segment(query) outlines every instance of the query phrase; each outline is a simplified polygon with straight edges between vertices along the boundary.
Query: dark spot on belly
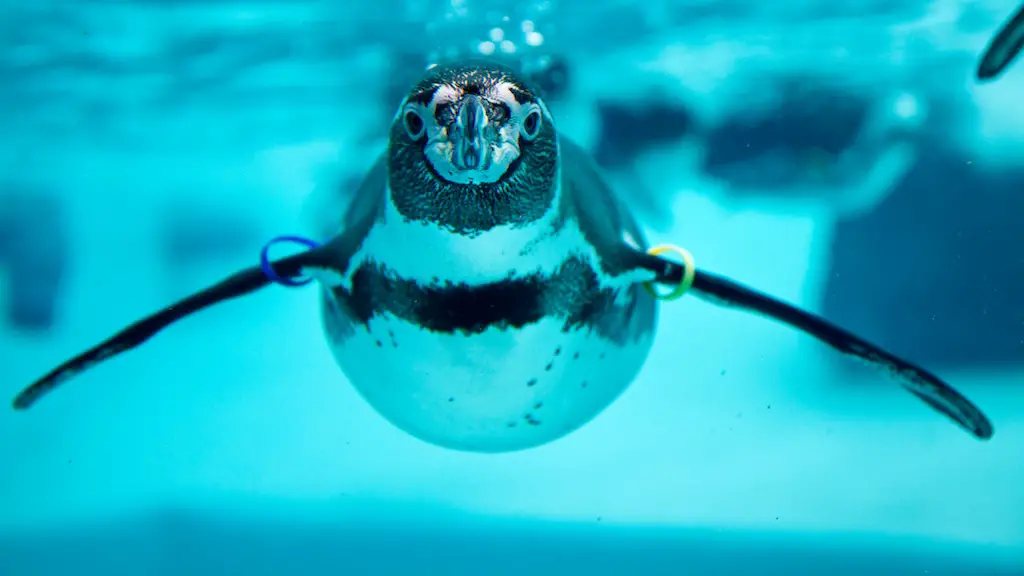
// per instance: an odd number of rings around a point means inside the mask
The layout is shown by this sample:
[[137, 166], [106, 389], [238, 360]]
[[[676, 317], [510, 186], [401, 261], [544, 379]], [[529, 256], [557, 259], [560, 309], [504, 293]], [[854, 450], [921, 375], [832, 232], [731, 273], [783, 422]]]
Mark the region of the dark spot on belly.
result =
[[388, 336], [390, 340], [390, 342], [394, 349], [398, 347], [398, 345], [393, 331], [389, 329], [388, 332]]
[[448, 402], [454, 402], [454, 397], [449, 397], [448, 400]]
[[581, 388], [587, 388], [588, 384], [588, 382], [587, 381], [583, 381], [581, 384]]
[[555, 357], [560, 355], [562, 351], [561, 347], [557, 347], [554, 352]]
[[507, 425], [508, 428], [515, 428], [517, 424], [516, 422], [509, 422]]
[[545, 371], [551, 371], [553, 367], [553, 363], [548, 363], [545, 368]]
[[539, 402], [534, 405], [535, 410], [536, 409], [539, 409], [543, 407], [543, 403], [541, 402]]
[[535, 379], [531, 379], [526, 382], [527, 387], [532, 387], [536, 385], [537, 384], [537, 380]]
[[524, 416], [524, 420], [531, 426], [537, 426], [541, 424], [541, 421], [537, 420], [533, 415], [528, 413]]
[[579, 359], [580, 354], [577, 352], [573, 354], [573, 359], [575, 360]]
[[381, 341], [380, 340], [376, 340], [376, 342], [375, 342], [377, 347], [382, 347], [383, 345]]
[[598, 358], [602, 360], [605, 359], [605, 353], [601, 353]]

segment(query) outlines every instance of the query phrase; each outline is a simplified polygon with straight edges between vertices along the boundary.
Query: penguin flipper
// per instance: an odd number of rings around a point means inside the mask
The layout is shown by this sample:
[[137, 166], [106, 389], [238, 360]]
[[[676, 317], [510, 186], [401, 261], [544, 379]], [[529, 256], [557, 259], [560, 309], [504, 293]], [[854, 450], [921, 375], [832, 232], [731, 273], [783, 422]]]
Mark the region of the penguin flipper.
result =
[[[719, 305], [738, 308], [770, 318], [804, 332], [840, 352], [883, 369], [898, 381], [902, 387], [935, 410], [945, 415], [978, 439], [987, 440], [993, 435], [994, 429], [990, 420], [977, 406], [950, 385], [928, 371], [892, 354], [854, 334], [818, 316], [724, 277], [695, 269], [692, 290], [705, 299]], [[637, 266], [655, 273], [657, 282], [678, 286], [683, 280], [686, 270], [682, 264], [636, 251]]]
[[387, 159], [385, 154], [380, 153], [364, 176], [339, 182], [335, 181], [324, 183], [315, 188], [303, 205], [303, 219], [312, 236], [319, 241], [331, 238], [343, 231], [358, 227], [364, 230], [368, 228], [370, 222], [383, 212], [386, 193], [387, 177]]
[[[139, 346], [165, 328], [212, 305], [249, 294], [267, 286], [272, 282], [260, 267], [253, 267], [241, 271], [210, 287], [195, 293], [150, 315], [135, 322], [106, 340], [66, 361], [21, 391], [14, 399], [12, 405], [15, 410], [26, 410], [41, 398], [73, 378], [103, 362]], [[333, 242], [296, 255], [273, 262], [272, 267], [279, 277], [286, 278], [299, 276], [303, 268], [324, 268], [337, 269], [338, 263], [337, 250]]]
[[318, 241], [326, 241], [357, 221], [367, 209], [375, 211], [376, 207], [368, 208], [367, 203], [381, 204], [383, 200], [382, 192], [386, 185], [387, 163], [386, 155], [370, 142], [367, 146], [373, 149], [364, 153], [373, 154], [372, 160], [368, 163], [359, 158], [343, 163], [349, 167], [344, 171], [325, 170], [312, 189], [302, 202], [300, 212], [300, 218], [303, 232]]
[[1022, 3], [1015, 14], [1005, 22], [987, 46], [979, 62], [976, 72], [976, 79], [981, 80], [991, 80], [1002, 74], [1005, 70], [1017, 57], [1024, 48], [1024, 3]]
[[559, 141], [562, 164], [562, 185], [563, 199], [567, 210], [578, 217], [580, 226], [589, 243], [596, 249], [608, 271], [615, 274], [632, 267], [632, 254], [635, 247], [646, 248], [647, 242], [642, 229], [633, 214], [616, 190], [611, 187], [593, 158], [578, 144], [562, 134]]

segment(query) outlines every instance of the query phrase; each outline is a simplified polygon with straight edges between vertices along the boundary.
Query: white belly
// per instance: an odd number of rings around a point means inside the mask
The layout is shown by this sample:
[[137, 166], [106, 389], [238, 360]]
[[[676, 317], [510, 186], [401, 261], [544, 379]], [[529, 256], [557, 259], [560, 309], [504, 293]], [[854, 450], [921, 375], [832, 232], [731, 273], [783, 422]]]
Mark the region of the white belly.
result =
[[596, 332], [584, 329], [563, 332], [563, 321], [549, 318], [520, 329], [492, 329], [473, 335], [431, 333], [388, 314], [371, 319], [367, 328], [356, 326], [354, 334], [340, 341], [329, 339], [334, 357], [354, 387], [383, 417], [410, 434], [438, 446], [477, 452], [503, 452], [535, 447], [559, 438], [587, 423], [619, 396], [636, 376], [650, 349], [653, 329], [639, 340], [620, 345], [607, 341]]

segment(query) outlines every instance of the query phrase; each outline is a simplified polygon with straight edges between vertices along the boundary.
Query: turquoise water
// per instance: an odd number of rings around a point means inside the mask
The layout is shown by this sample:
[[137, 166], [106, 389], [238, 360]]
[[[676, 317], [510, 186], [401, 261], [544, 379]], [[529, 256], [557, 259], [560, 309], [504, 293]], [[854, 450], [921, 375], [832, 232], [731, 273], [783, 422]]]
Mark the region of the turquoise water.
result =
[[144, 315], [255, 262], [266, 239], [306, 227], [306, 197], [317, 184], [354, 182], [386, 145], [387, 127], [403, 93], [422, 69], [436, 60], [480, 51], [538, 68], [564, 61], [570, 81], [554, 84], [550, 105], [560, 131], [590, 150], [643, 222], [650, 242], [685, 245], [699, 264], [834, 320], [936, 372], [983, 408], [997, 429], [990, 441], [974, 440], [875, 371], [860, 370], [811, 338], [765, 319], [690, 298], [662, 305], [656, 342], [640, 376], [614, 404], [580, 430], [542, 447], [508, 454], [472, 454], [429, 446], [388, 423], [364, 402], [335, 366], [321, 332], [316, 291], [272, 289], [205, 311], [67, 385], [30, 411], [0, 413], [0, 575], [99, 574], [747, 574], [1024, 574], [1024, 291], [1019, 221], [1024, 185], [1024, 65], [985, 85], [972, 79], [978, 56], [997, 27], [1016, 7], [1013, 1], [884, 3], [608, 2], [603, 3], [397, 2], [81, 2], [9, 5], [0, 12], [3, 122], [0, 258], [2, 391], [10, 397], [58, 363]]

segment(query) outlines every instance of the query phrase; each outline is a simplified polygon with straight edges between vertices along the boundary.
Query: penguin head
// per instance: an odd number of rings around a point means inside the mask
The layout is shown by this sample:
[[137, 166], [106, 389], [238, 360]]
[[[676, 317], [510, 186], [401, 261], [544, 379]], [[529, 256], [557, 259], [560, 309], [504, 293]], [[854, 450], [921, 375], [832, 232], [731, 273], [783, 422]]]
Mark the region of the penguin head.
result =
[[554, 207], [559, 169], [557, 137], [550, 114], [535, 90], [508, 68], [484, 61], [467, 61], [435, 67], [408, 92], [394, 118], [390, 134], [388, 158], [389, 186], [394, 206], [408, 219], [434, 223], [457, 232], [471, 234], [504, 225], [524, 225], [539, 219]]

